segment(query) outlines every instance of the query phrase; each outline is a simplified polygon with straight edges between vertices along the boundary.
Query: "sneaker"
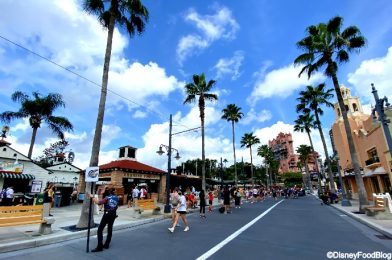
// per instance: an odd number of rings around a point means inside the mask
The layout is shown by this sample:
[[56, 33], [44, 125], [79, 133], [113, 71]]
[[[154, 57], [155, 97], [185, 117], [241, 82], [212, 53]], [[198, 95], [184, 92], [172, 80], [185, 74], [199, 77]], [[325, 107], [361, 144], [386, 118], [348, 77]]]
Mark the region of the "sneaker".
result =
[[172, 227], [173, 228], [168, 228], [168, 229], [172, 234], [174, 232], [174, 228]]
[[189, 231], [189, 227], [187, 227], [189, 226], [185, 227], [184, 232], [185, 232]]
[[104, 249], [109, 249], [109, 245], [105, 244], [103, 246]]

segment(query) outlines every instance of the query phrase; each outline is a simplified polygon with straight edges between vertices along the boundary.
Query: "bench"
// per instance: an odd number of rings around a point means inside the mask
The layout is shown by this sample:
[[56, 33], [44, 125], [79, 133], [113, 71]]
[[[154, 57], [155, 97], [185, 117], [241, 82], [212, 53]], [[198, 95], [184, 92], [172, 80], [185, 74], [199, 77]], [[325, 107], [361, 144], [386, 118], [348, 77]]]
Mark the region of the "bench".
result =
[[[134, 210], [140, 214], [144, 211], [147, 210], [153, 210], [153, 213], [158, 208], [156, 204], [156, 199], [138, 199], [136, 202], [136, 206]], [[160, 209], [159, 210], [160, 212]]]
[[44, 218], [44, 205], [30, 205], [28, 206], [0, 206], [0, 227], [5, 227], [21, 225], [40, 224], [39, 233], [42, 234], [49, 234], [52, 232], [51, 225], [55, 222], [54, 218]]
[[369, 216], [375, 217], [377, 219], [392, 219], [392, 214], [389, 213], [389, 210], [386, 202], [386, 198], [379, 197], [375, 197], [374, 204], [374, 206], [370, 206], [365, 208], [366, 215]]

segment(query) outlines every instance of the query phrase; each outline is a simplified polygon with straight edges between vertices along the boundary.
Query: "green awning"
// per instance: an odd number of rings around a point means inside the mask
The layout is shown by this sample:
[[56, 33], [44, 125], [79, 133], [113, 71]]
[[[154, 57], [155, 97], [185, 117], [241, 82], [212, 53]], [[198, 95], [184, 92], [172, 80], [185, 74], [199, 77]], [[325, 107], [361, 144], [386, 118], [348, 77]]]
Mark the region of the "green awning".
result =
[[17, 179], [35, 179], [35, 176], [30, 174], [13, 173], [0, 173], [0, 178], [4, 178]]

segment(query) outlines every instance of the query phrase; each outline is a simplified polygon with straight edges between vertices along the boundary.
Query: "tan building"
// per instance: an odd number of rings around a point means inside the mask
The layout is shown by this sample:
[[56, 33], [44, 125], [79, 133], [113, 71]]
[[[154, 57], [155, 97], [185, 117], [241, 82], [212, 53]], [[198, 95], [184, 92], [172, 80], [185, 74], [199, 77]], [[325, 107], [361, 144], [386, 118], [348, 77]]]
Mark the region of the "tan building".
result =
[[[354, 143], [359, 159], [362, 175], [369, 200], [373, 199], [373, 193], [383, 193], [391, 189], [391, 184], [390, 180], [392, 176], [391, 169], [391, 159], [389, 150], [387, 146], [383, 130], [380, 122], [374, 120], [372, 116], [364, 113], [359, 98], [351, 96], [350, 90], [342, 85], [340, 88], [348, 114], [349, 121], [353, 135]], [[332, 126], [331, 140], [340, 158], [340, 162], [341, 172], [344, 179], [346, 190], [350, 190], [354, 198], [358, 198], [358, 190], [355, 179], [351, 157], [349, 150], [347, 139], [342, 116], [337, 102], [334, 107], [336, 119]], [[389, 116], [391, 116], [391, 111], [386, 111]]]

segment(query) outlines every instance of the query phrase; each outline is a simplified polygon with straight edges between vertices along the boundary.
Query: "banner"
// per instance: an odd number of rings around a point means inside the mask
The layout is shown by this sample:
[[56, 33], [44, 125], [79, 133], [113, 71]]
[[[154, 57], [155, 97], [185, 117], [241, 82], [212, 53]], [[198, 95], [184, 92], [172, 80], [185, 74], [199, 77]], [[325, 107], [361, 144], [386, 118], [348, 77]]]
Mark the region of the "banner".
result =
[[15, 163], [9, 162], [1, 162], [0, 160], [0, 171], [11, 173], [22, 173], [23, 171], [23, 164], [16, 161]]
[[89, 167], [86, 169], [85, 176], [85, 182], [97, 182], [99, 179], [99, 167], [97, 166], [93, 167]]

